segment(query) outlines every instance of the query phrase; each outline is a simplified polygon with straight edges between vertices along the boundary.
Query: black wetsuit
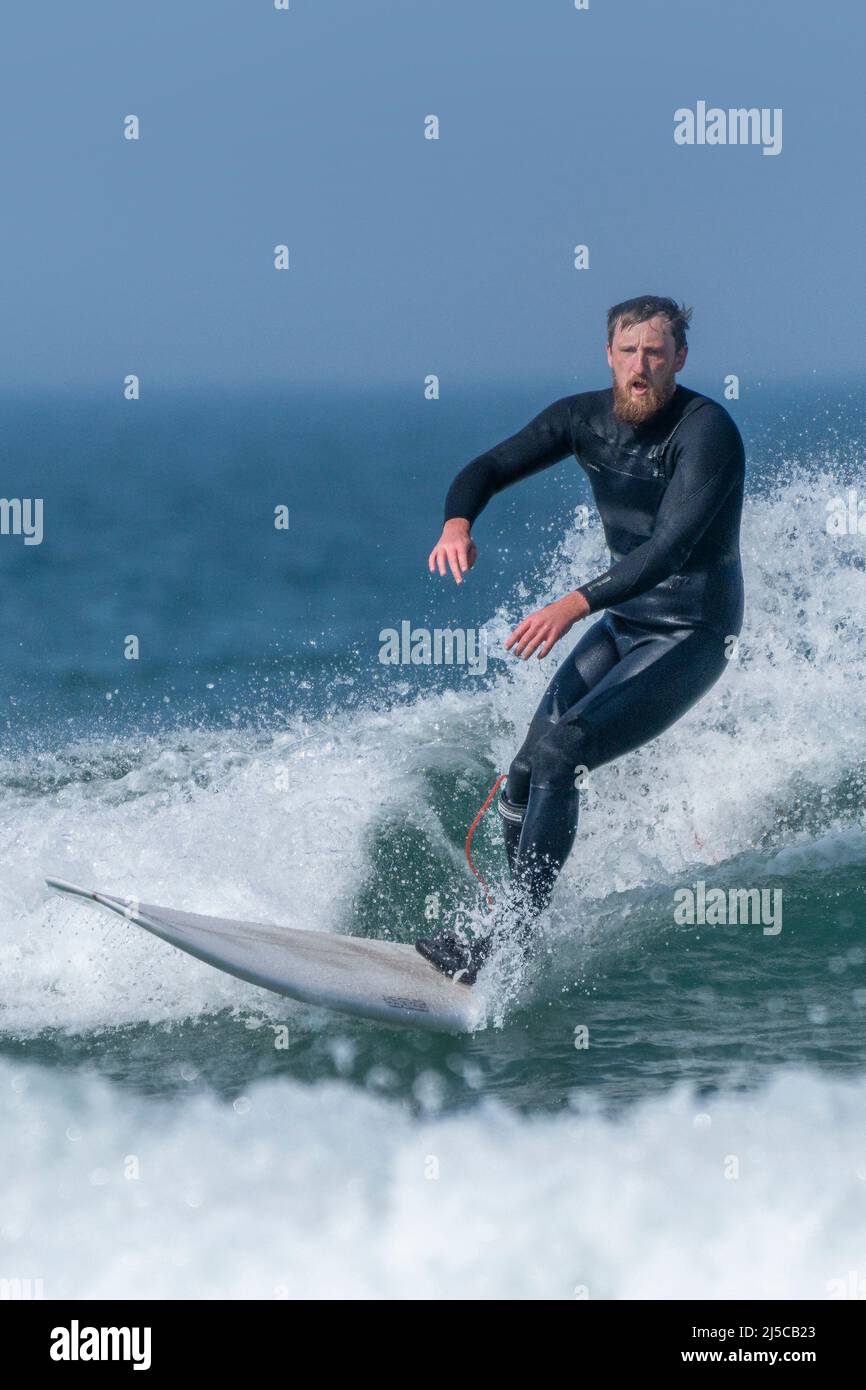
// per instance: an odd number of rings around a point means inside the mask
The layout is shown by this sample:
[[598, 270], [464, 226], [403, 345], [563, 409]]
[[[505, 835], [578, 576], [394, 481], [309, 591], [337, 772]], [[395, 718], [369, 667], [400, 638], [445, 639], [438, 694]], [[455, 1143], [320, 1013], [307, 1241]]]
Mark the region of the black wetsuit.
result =
[[658, 736], [686, 712], [720, 676], [726, 667], [727, 639], [740, 632], [744, 610], [739, 538], [744, 476], [744, 447], [737, 427], [722, 405], [679, 385], [667, 405], [641, 426], [625, 425], [614, 416], [612, 389], [576, 394], [553, 403], [515, 435], [467, 464], [454, 481], [446, 499], [446, 518], [476, 519], [493, 494], [570, 456], [586, 471], [602, 521], [612, 562], [607, 572], [579, 587], [593, 613], [606, 610], [556, 670], [511, 768], [500, 804], [512, 876], [525, 887], [532, 910], [539, 911], [548, 903], [556, 877], [576, 837], [579, 776]]

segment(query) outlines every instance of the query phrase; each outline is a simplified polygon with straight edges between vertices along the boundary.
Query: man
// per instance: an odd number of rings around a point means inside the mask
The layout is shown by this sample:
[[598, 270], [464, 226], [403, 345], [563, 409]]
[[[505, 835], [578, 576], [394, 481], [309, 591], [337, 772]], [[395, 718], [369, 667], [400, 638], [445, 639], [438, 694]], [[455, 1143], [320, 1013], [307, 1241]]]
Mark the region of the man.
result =
[[[447, 492], [444, 530], [430, 557], [429, 567], [460, 582], [478, 556], [470, 528], [491, 497], [506, 487], [572, 455], [587, 473], [612, 557], [609, 570], [521, 621], [505, 644], [521, 659], [544, 658], [577, 621], [603, 611], [555, 673], [508, 773], [499, 804], [514, 895], [524, 930], [548, 904], [559, 872], [574, 843], [578, 818], [577, 778], [659, 736], [705, 694], [726, 668], [727, 640], [740, 631], [744, 611], [739, 539], [744, 477], [744, 450], [738, 429], [722, 405], [675, 382], [687, 358], [686, 332], [692, 312], [669, 298], [642, 296], [614, 306], [608, 313], [607, 355], [613, 387], [558, 399], [517, 434], [467, 464]], [[472, 941], [444, 931], [416, 942], [418, 951], [444, 972], [471, 984], [490, 951], [494, 933]]]

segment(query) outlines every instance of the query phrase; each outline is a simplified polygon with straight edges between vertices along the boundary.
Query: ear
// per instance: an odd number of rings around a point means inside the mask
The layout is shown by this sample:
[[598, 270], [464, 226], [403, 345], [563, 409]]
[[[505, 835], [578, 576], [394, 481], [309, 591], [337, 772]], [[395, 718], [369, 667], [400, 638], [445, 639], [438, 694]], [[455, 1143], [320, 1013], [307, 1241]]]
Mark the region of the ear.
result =
[[674, 369], [675, 373], [680, 371], [684, 365], [688, 355], [688, 347], [686, 346], [679, 350], [675, 358]]
[[606, 349], [608, 365], [612, 368], [613, 366], [613, 359], [610, 344], [606, 344]]

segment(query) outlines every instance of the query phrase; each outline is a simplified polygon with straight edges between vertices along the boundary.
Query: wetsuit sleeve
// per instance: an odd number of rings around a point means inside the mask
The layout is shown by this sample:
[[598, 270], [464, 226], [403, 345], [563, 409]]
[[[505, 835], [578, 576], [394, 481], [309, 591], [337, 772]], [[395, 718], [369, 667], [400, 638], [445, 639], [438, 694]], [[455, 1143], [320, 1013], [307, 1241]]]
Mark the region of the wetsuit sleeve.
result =
[[573, 440], [568, 397], [555, 402], [540, 413], [518, 433], [468, 463], [455, 478], [447, 494], [445, 506], [445, 521], [455, 518], [467, 518], [471, 525], [493, 496], [508, 486], [547, 468], [573, 453]]
[[640, 596], [678, 571], [685, 565], [692, 551], [731, 493], [742, 481], [745, 465], [743, 444], [736, 426], [726, 412], [696, 411], [688, 437], [680, 441], [677, 462], [657, 514], [652, 536], [624, 556], [602, 575], [579, 588], [594, 612]]

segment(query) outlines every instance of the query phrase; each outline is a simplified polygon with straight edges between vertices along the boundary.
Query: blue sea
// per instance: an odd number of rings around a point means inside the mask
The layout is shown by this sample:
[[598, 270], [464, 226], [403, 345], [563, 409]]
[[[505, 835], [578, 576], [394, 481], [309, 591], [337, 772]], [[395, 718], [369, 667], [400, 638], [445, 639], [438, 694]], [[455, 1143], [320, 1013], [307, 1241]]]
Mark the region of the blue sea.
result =
[[[543, 662], [514, 662], [502, 643], [519, 618], [604, 568], [604, 542], [579, 468], [567, 461], [494, 500], [476, 527], [480, 561], [461, 588], [426, 571], [446, 487], [457, 468], [575, 386], [564, 382], [422, 397], [415, 385], [362, 391], [152, 392], [138, 402], [47, 392], [3, 399], [3, 496], [43, 500], [42, 544], [0, 535], [0, 917], [0, 1278], [40, 1280], [46, 1298], [830, 1298], [866, 1280], [866, 731], [866, 530], [828, 531], [828, 504], [866, 501], [863, 389], [812, 381], [754, 388], [729, 406], [745, 438], [749, 471], [743, 535], [748, 610], [739, 649], [710, 695], [661, 739], [592, 775], [583, 794], [579, 837], [547, 918], [538, 966], [481, 977], [485, 1025], [470, 1037], [432, 1035], [341, 1017], [272, 995], [218, 972], [132, 927], [48, 892], [45, 875], [190, 911], [404, 941], [480, 901], [462, 849], [469, 822], [516, 749], [547, 680], [577, 633]], [[781, 891], [782, 928], [676, 921], [675, 892], [696, 886]], [[411, 628], [485, 630], [487, 668], [382, 663], [383, 631]], [[489, 814], [474, 838], [475, 861], [495, 888], [505, 869], [499, 826]]]

